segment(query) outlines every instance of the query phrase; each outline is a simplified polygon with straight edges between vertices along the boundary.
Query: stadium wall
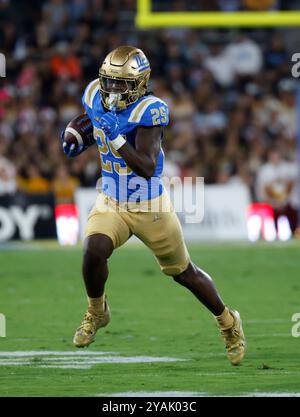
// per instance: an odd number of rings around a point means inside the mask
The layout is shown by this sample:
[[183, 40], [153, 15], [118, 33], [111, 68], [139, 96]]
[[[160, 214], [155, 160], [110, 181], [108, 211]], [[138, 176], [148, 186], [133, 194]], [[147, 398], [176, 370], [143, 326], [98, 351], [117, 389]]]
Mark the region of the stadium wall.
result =
[[[200, 190], [196, 190], [194, 186], [185, 188], [183, 193], [181, 187], [174, 186], [170, 195], [175, 209], [183, 227], [183, 232], [186, 240], [193, 242], [208, 241], [247, 240], [247, 209], [251, 201], [249, 190], [243, 185], [211, 185], [205, 186], [204, 199], [196, 204], [190, 204], [190, 202], [195, 201], [195, 196], [202, 195]], [[98, 192], [94, 189], [85, 189], [79, 188], [75, 195], [75, 199], [79, 214], [79, 227], [81, 239], [84, 235], [84, 231], [88, 215], [95, 202]], [[188, 207], [184, 203], [185, 201], [189, 202]], [[203, 218], [198, 215], [203, 213]], [[131, 239], [132, 243], [137, 239]], [[203, 208], [198, 207], [203, 204]]]

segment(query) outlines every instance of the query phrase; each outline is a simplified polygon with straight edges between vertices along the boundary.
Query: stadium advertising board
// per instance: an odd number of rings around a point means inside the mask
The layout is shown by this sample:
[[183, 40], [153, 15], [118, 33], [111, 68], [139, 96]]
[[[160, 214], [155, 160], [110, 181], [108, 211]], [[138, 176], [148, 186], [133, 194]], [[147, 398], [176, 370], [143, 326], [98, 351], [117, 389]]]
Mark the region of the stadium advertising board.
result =
[[56, 229], [54, 211], [54, 199], [52, 194], [32, 195], [22, 193], [18, 193], [13, 195], [0, 196], [0, 242], [11, 240], [17, 240], [49, 239], [56, 238]]
[[[247, 219], [246, 221], [247, 208], [251, 201], [248, 189], [242, 185], [211, 185], [205, 186], [204, 193], [204, 217], [199, 223], [188, 222], [192, 212], [186, 213], [182, 208], [186, 207], [182, 202], [183, 196], [186, 201], [192, 201], [197, 193], [194, 185], [186, 186], [183, 193], [180, 185], [179, 187], [174, 186], [170, 191], [170, 196], [178, 216], [182, 225], [185, 238], [190, 241], [229, 240], [247, 240]], [[81, 238], [83, 237], [84, 229], [89, 212], [95, 203], [97, 192], [95, 189], [79, 189], [76, 194], [75, 198], [79, 214], [79, 225]]]
[[[195, 224], [186, 222], [186, 217], [183, 212], [177, 211], [177, 206], [180, 206], [180, 195], [175, 188], [172, 198], [175, 209], [182, 224], [185, 238], [190, 241], [227, 240], [247, 240], [247, 224], [246, 217], [247, 207], [250, 202], [250, 197], [248, 189], [242, 185], [210, 185], [205, 187], [204, 196], [204, 215], [202, 221]], [[188, 200], [192, 200], [194, 193], [193, 187], [185, 189], [185, 195]]]

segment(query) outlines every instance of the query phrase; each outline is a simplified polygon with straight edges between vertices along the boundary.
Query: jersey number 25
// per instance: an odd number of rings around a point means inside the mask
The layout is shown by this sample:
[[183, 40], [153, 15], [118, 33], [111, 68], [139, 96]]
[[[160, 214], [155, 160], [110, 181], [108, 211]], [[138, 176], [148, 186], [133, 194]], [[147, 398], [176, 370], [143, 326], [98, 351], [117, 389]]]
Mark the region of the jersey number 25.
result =
[[151, 109], [152, 118], [152, 122], [154, 126], [156, 125], [160, 125], [166, 123], [167, 119], [167, 115], [164, 107], [162, 106], [158, 108]]

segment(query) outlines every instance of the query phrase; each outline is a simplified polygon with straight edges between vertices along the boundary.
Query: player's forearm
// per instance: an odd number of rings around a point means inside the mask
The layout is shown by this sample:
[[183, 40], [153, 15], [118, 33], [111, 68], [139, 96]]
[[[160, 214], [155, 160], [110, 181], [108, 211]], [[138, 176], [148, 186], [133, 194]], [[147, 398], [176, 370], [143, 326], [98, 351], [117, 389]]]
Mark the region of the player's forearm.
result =
[[152, 177], [155, 171], [156, 161], [149, 156], [144, 154], [138, 153], [127, 141], [122, 147], [118, 149], [118, 153], [122, 156], [128, 166], [138, 175], [148, 180]]

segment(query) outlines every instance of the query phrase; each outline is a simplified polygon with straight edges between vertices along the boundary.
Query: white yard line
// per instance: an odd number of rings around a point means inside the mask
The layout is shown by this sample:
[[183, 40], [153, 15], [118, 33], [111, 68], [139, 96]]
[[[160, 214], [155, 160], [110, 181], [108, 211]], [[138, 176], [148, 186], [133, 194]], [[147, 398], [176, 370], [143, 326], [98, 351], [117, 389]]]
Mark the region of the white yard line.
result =
[[264, 334], [258, 333], [249, 333], [248, 331], [247, 335], [248, 337], [255, 338], [265, 338], [263, 339], [270, 337], [274, 337], [291, 338], [292, 340], [292, 337], [291, 333], [262, 333]]
[[248, 393], [243, 396], [248, 397], [300, 397], [300, 392], [296, 393], [297, 392], [292, 393], [280, 392], [255, 392], [251, 393]]
[[59, 368], [60, 369], [91, 369], [92, 367], [93, 366], [87, 365], [61, 365], [57, 366], [53, 365], [41, 365], [37, 368], [55, 369]]
[[272, 319], [260, 319], [246, 320], [246, 323], [249, 324], [273, 324], [288, 323], [286, 322], [290, 323], [290, 318], [283, 319], [281, 318], [276, 318]]
[[95, 352], [79, 351], [75, 352], [65, 351], [18, 351], [14, 352], [0, 352], [0, 366], [30, 366], [36, 368], [58, 368], [65, 369], [69, 368], [74, 369], [90, 369], [93, 365], [106, 364], [112, 364], [116, 363], [120, 364], [137, 363], [163, 363], [185, 361], [190, 360], [181, 358], [163, 357], [139, 356], [121, 356], [114, 352]]
[[112, 355], [116, 355], [119, 353], [115, 352], [105, 352], [87, 351], [77, 350], [75, 351], [10, 351], [4, 352], [6, 351], [0, 351], [0, 357], [6, 357], [10, 356], [17, 357], [43, 356], [51, 355], [54, 356], [67, 356], [69, 355], [74, 356], [105, 355], [109, 354]]

